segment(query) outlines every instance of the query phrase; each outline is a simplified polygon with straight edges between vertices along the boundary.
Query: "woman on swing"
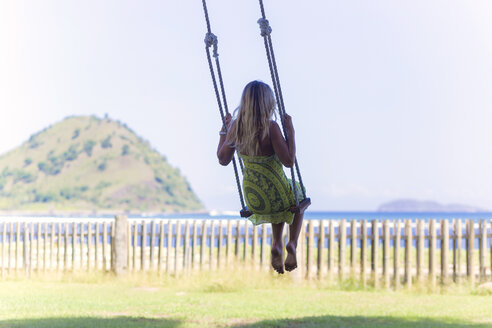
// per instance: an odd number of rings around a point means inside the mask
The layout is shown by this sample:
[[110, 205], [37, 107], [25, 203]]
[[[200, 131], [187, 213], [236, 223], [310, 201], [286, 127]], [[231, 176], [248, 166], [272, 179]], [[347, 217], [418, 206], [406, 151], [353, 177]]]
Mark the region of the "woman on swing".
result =
[[[271, 252], [271, 264], [278, 273], [284, 273], [284, 266], [286, 271], [293, 271], [297, 266], [296, 251], [298, 238], [302, 224], [304, 212], [294, 214], [290, 210], [295, 204], [292, 181], [285, 176], [282, 165], [291, 168], [295, 163], [295, 147], [294, 130], [291, 117], [285, 113], [283, 119], [288, 138], [285, 140], [277, 123], [272, 120], [276, 106], [274, 95], [270, 87], [265, 83], [258, 81], [252, 81], [246, 85], [242, 94], [240, 104], [237, 110], [237, 116], [233, 121], [230, 114], [226, 115], [227, 134], [225, 126], [221, 129], [217, 153], [220, 164], [225, 166], [231, 162], [237, 148], [244, 164], [243, 181], [243, 189], [248, 210], [254, 213], [249, 218], [253, 224], [271, 223], [273, 238]], [[284, 264], [282, 256], [282, 234], [284, 223], [289, 224], [289, 241], [286, 246], [287, 256]], [[301, 187], [297, 184], [298, 199], [302, 199]]]

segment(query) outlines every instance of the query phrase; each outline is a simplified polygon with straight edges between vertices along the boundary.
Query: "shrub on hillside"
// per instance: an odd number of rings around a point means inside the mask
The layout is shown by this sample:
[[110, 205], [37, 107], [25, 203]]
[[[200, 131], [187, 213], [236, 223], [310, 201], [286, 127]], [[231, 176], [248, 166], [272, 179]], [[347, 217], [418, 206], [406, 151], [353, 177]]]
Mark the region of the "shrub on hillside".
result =
[[0, 175], [1, 176], [3, 177], [7, 175], [9, 168], [8, 170], [8, 166], [7, 166], [5, 167], [4, 167]]
[[98, 183], [95, 188], [96, 190], [100, 190], [105, 188], [111, 186], [111, 182], [103, 181], [102, 181]]
[[38, 163], [38, 169], [48, 175], [56, 175], [60, 173], [64, 165], [64, 163], [63, 159], [56, 157], [53, 156], [48, 158], [49, 162], [47, 162], [43, 161]]
[[80, 134], [80, 129], [76, 128], [78, 129], [74, 130], [72, 137], [72, 139], [76, 139]]
[[111, 140], [111, 136], [108, 136], [108, 137], [104, 139], [101, 143], [101, 147], [104, 148], [110, 148], [112, 147]]
[[18, 182], [30, 183], [36, 180], [36, 176], [35, 176], [29, 172], [21, 170], [18, 170], [14, 171], [14, 184]]
[[35, 149], [43, 143], [40, 142], [36, 140], [38, 139], [33, 139], [33, 140], [29, 142], [29, 148], [31, 149]]
[[88, 190], [88, 186], [78, 186], [74, 187], [67, 187], [63, 188], [59, 191], [59, 195], [63, 198], [67, 200], [79, 199], [83, 197], [83, 193]]
[[64, 152], [62, 156], [64, 160], [68, 161], [72, 161], [76, 159], [77, 159], [78, 155], [77, 147], [75, 145], [71, 145], [68, 150]]
[[84, 153], [85, 151], [88, 156], [91, 156], [92, 154], [93, 147], [95, 146], [96, 142], [92, 140], [89, 140], [85, 142], [83, 147]]
[[58, 196], [56, 193], [52, 192], [37, 192], [35, 189], [34, 194], [34, 202], [40, 202], [45, 203], [49, 202], [56, 201], [58, 200]]
[[106, 162], [103, 162], [99, 164], [97, 168], [98, 168], [99, 171], [104, 171], [107, 167], [107, 166]]
[[122, 150], [122, 151], [121, 155], [124, 156], [128, 154], [129, 154], [129, 147], [127, 144], [123, 145]]

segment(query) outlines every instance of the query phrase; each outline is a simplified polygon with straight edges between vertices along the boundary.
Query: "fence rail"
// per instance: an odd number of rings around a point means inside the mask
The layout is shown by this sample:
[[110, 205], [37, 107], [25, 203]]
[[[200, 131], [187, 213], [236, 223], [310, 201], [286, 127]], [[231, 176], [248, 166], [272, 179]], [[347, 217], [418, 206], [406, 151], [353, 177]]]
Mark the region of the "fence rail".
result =
[[[403, 285], [411, 287], [413, 283], [427, 282], [431, 284], [457, 282], [466, 279], [472, 283], [491, 280], [492, 256], [492, 219], [478, 221], [468, 220], [414, 220], [385, 220], [381, 221], [349, 220], [305, 220], [298, 242], [298, 268], [294, 271], [297, 276], [309, 279], [344, 279], [349, 277], [359, 279], [363, 284], [399, 288]], [[180, 275], [196, 270], [214, 270], [242, 263], [258, 270], [270, 270], [271, 227], [267, 225], [253, 226], [248, 220], [203, 220], [165, 219], [161, 220], [127, 219], [123, 217], [124, 227], [126, 270], [133, 272], [142, 271], [153, 271], [176, 275]], [[115, 244], [115, 219], [99, 221], [54, 222], [46, 221], [42, 222], [24, 221], [0, 222], [0, 265], [2, 278], [11, 273], [24, 272], [28, 277], [33, 272], [86, 270], [90, 271], [109, 271], [114, 266], [113, 257], [119, 252]], [[285, 227], [283, 237], [286, 243], [288, 233]]]

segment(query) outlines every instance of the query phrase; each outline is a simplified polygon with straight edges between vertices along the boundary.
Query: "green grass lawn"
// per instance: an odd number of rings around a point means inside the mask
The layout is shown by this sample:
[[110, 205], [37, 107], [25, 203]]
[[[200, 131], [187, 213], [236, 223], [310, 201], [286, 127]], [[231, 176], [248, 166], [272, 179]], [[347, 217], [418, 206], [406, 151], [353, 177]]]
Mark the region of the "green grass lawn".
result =
[[30, 280], [9, 278], [0, 282], [0, 327], [252, 327], [453, 327], [492, 327], [492, 295], [479, 294], [469, 287], [450, 287], [439, 292], [415, 291], [384, 291], [364, 290], [352, 284], [330, 286], [325, 282], [299, 283], [287, 275], [279, 277], [266, 272], [255, 272], [247, 270], [195, 274], [180, 278], [138, 275], [116, 280], [109, 275], [47, 276], [34, 277]]

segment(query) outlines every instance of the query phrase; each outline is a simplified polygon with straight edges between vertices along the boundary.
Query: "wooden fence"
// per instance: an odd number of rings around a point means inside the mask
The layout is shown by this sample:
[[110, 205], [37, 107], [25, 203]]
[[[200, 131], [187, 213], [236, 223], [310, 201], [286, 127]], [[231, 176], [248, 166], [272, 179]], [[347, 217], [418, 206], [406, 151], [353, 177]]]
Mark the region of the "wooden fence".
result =
[[[379, 221], [339, 220], [305, 220], [298, 244], [298, 268], [293, 272], [299, 277], [310, 279], [359, 279], [364, 284], [398, 288], [403, 285], [426, 282], [431, 284], [457, 282], [466, 279], [472, 283], [491, 280], [492, 256], [492, 219], [478, 221], [466, 220], [416, 220]], [[142, 271], [154, 271], [178, 276], [196, 270], [214, 270], [243, 264], [259, 270], [270, 270], [271, 227], [267, 225], [253, 226], [246, 220], [167, 220], [127, 219], [126, 223], [125, 242], [126, 270], [131, 272]], [[33, 272], [87, 270], [111, 271], [112, 258], [117, 250], [114, 246], [114, 219], [102, 219], [70, 222], [42, 222], [24, 221], [0, 222], [0, 264], [2, 277], [14, 272], [24, 272], [28, 277]], [[284, 229], [284, 240], [287, 241], [287, 229]]]

